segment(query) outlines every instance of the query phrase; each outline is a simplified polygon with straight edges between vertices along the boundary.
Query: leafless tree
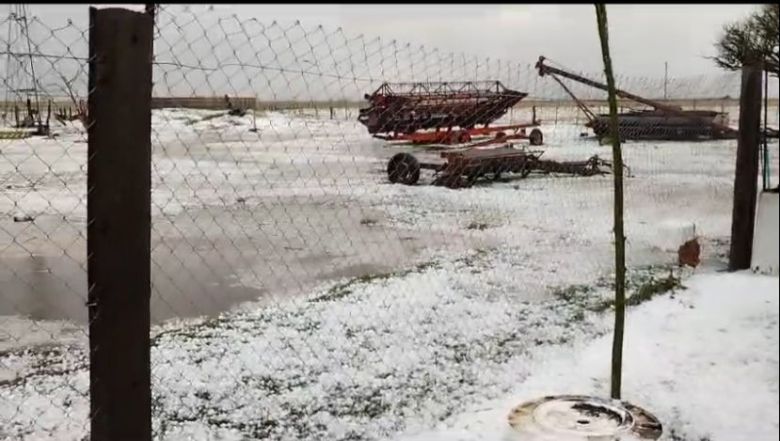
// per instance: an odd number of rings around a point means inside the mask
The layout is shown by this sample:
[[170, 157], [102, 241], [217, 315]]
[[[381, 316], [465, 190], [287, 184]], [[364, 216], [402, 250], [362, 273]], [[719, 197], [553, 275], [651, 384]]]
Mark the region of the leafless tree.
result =
[[718, 54], [712, 58], [718, 66], [730, 70], [737, 70], [750, 61], [763, 61], [765, 70], [778, 77], [778, 59], [780, 48], [779, 36], [780, 4], [775, 3], [764, 5], [745, 20], [732, 23], [725, 26], [723, 34], [715, 45]]

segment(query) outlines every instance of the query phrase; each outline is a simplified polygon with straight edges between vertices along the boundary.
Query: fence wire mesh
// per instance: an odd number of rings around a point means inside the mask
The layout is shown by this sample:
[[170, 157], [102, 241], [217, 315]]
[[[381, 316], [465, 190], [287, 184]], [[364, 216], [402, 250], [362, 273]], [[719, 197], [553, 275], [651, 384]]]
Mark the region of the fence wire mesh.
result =
[[88, 373], [86, 311], [86, 136], [75, 109], [81, 108], [77, 97], [85, 98], [87, 37], [86, 31], [68, 22], [53, 25], [26, 15], [22, 5], [12, 5], [10, 14], [0, 19], [3, 81], [2, 127], [0, 139], [0, 439], [62, 439], [74, 431], [84, 433], [90, 428], [84, 409], [88, 408]]
[[[298, 23], [269, 22], [171, 7], [157, 10], [153, 60], [152, 161], [152, 330], [153, 426], [156, 439], [279, 439], [375, 440], [436, 425], [481, 400], [499, 397], [530, 372], [537, 358], [607, 331], [612, 275], [612, 181], [609, 163], [586, 161], [594, 156], [609, 161], [610, 149], [585, 124], [607, 111], [604, 92], [576, 82], [539, 75], [534, 63], [482, 58]], [[3, 20], [5, 119], [0, 156], [0, 438], [87, 439], [89, 430], [89, 386], [86, 303], [86, 164], [87, 30], [74, 24], [20, 23], [18, 13]], [[688, 273], [678, 267], [678, 246], [695, 236], [702, 242], [702, 265], [718, 266], [724, 259], [729, 231], [736, 145], [735, 139], [664, 140], [712, 134], [684, 133], [666, 117], [637, 126], [623, 144], [625, 164], [630, 303], [642, 301], [640, 287], [673, 282]], [[670, 79], [618, 77], [618, 88], [655, 100], [687, 110], [712, 111], [703, 115], [735, 128], [738, 121], [739, 73]], [[777, 83], [770, 93], [769, 127], [778, 127]], [[777, 141], [769, 141], [773, 181], [777, 182]], [[622, 99], [621, 111], [648, 108]], [[576, 73], [601, 83], [601, 73]], [[606, 392], [607, 375], [594, 386]]]

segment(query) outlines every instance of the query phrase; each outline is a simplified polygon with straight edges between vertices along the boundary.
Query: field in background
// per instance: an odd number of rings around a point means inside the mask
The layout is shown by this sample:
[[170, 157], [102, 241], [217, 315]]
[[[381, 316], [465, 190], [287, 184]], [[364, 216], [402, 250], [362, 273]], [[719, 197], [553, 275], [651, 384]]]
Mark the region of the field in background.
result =
[[[155, 319], [216, 313], [238, 302], [287, 291], [304, 291], [321, 280], [391, 271], [413, 263], [428, 250], [462, 250], [538, 230], [548, 218], [574, 217], [573, 228], [581, 234], [591, 221], [599, 225], [610, 220], [610, 178], [540, 177], [457, 192], [423, 186], [406, 188], [387, 184], [384, 163], [394, 153], [410, 149], [372, 139], [355, 119], [333, 119], [313, 109], [288, 112], [262, 112], [257, 116], [232, 117], [208, 110], [167, 109], [154, 111], [154, 191], [156, 286], [169, 306], [156, 299]], [[18, 311], [39, 318], [68, 318], [83, 321], [85, 188], [86, 145], [78, 122], [54, 130], [60, 135], [54, 140], [37, 138], [4, 142], [0, 165], [5, 191], [0, 201], [3, 229], [2, 247], [13, 302], [4, 303], [2, 314]], [[728, 230], [735, 141], [715, 141], [689, 144], [668, 142], [625, 144], [627, 162], [635, 176], [628, 183], [629, 214], [668, 217], [699, 224], [699, 232], [721, 241]], [[553, 113], [538, 111], [545, 137], [545, 157], [556, 159], [584, 159], [594, 154], [609, 158], [609, 148], [581, 136], [577, 109], [556, 109]], [[248, 286], [230, 278], [251, 269], [263, 286]], [[502, 121], [531, 119], [527, 113], [512, 112]], [[13, 221], [13, 216], [35, 218], [34, 226]], [[471, 222], [490, 226], [477, 231], [465, 229]], [[671, 217], [669, 210], [694, 210], [698, 211]], [[597, 242], [608, 248], [608, 228]], [[545, 234], [531, 234], [528, 240], [545, 239]], [[62, 288], [77, 295], [58, 296]], [[37, 267], [53, 269], [50, 273], [35, 272]], [[651, 206], [659, 212], [655, 215], [644, 213]], [[182, 257], [196, 250], [200, 256]]]
[[[209, 439], [250, 433], [267, 439], [378, 439], [415, 428], [425, 429], [478, 401], [499, 397], [530, 372], [529, 360], [605, 333], [612, 263], [612, 177], [532, 176], [457, 190], [421, 185], [410, 187], [388, 184], [384, 164], [395, 152], [412, 151], [435, 159], [437, 152], [376, 141], [349, 115], [332, 119], [322, 110], [265, 111], [234, 118], [221, 111], [182, 109], [153, 110], [152, 304], [155, 431], [161, 439]], [[74, 439], [87, 433], [88, 383], [85, 318], [86, 145], [83, 128], [76, 122], [56, 126], [57, 137], [4, 141], [0, 146], [0, 281], [4, 289], [0, 312], [0, 421], [11, 421], [0, 432], [2, 436]], [[688, 276], [675, 268], [677, 248], [693, 224], [703, 246], [703, 271], [722, 269], [730, 225], [735, 141], [625, 143], [623, 151], [632, 175], [625, 181], [630, 291], [635, 295], [644, 284]], [[542, 108], [545, 158], [583, 159], [595, 154], [609, 159], [610, 149], [582, 136], [576, 109]], [[510, 112], [500, 123], [531, 117], [527, 110]], [[771, 148], [773, 165], [779, 159], [776, 142]]]
[[[264, 101], [251, 96], [231, 96], [230, 100], [235, 106], [247, 109], [283, 111], [309, 109], [318, 112], [324, 111], [323, 115], [328, 117], [328, 109], [333, 108], [338, 116], [346, 111], [356, 114], [357, 109], [367, 106], [366, 101], [335, 100], [331, 101]], [[210, 110], [221, 110], [226, 108], [226, 102], [224, 96], [191, 96], [187, 97], [152, 97], [152, 107], [156, 109], [169, 108], [184, 108]], [[681, 107], [685, 109], [713, 110], [738, 109], [739, 103], [737, 98], [720, 99], [716, 98], [706, 98], [702, 99], [674, 99], [657, 101], [666, 104]], [[535, 106], [540, 109], [545, 108], [558, 108], [578, 112], [574, 102], [570, 100], [540, 100], [532, 98], [526, 98], [514, 107], [515, 111], [529, 109]], [[581, 100], [596, 113], [609, 111], [607, 101], [594, 100]], [[769, 106], [769, 123], [777, 125], [778, 117], [778, 98], [772, 98], [768, 100]], [[71, 99], [65, 98], [51, 98], [53, 109], [61, 109], [75, 106]], [[4, 112], [12, 112], [15, 105], [22, 107], [22, 103], [17, 102], [9, 103], [0, 101], [0, 108]], [[632, 101], [618, 99], [618, 107], [630, 108], [643, 106]], [[46, 103], [43, 107], [45, 112]]]

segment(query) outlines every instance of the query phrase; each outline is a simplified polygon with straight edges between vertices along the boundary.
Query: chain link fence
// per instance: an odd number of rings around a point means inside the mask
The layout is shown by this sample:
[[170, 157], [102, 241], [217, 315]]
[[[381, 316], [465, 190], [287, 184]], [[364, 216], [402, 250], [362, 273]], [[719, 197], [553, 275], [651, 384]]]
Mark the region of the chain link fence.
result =
[[78, 96], [85, 100], [87, 35], [85, 30], [69, 23], [46, 23], [26, 15], [21, 5], [12, 5], [10, 14], [0, 18], [3, 83], [2, 127], [0, 134], [0, 413], [0, 439], [62, 439], [71, 435], [66, 421], [73, 420], [83, 434], [90, 427], [84, 410], [88, 408], [89, 386], [88, 359], [83, 349], [88, 341], [86, 323], [86, 135], [78, 118]]
[[[540, 76], [532, 60], [496, 60], [352, 34], [346, 30], [196, 12], [170, 5], [156, 11], [152, 97], [151, 336], [152, 411], [154, 439], [279, 439], [375, 440], [436, 425], [482, 399], [496, 398], [529, 373], [529, 361], [608, 331], [612, 273], [612, 180], [608, 162], [585, 163], [594, 156], [609, 161], [610, 150], [585, 123], [607, 111], [604, 92], [573, 81]], [[86, 253], [88, 28], [32, 19], [20, 25], [18, 13], [1, 22], [4, 53], [5, 122], [0, 156], [0, 439], [87, 439], [90, 425]], [[730, 225], [736, 143], [734, 139], [667, 140], [680, 134], [650, 122], [623, 143], [627, 171], [626, 196], [630, 304], [643, 301], [649, 287], [672, 285], [691, 271], [678, 268], [678, 246], [695, 235], [702, 244], [701, 266], [723, 267]], [[680, 109], [713, 111], [725, 126], [737, 127], [740, 75], [724, 73], [691, 78], [617, 78], [618, 88]], [[414, 173], [408, 162], [393, 170], [390, 159], [404, 153], [418, 162], [416, 185], [389, 182]], [[777, 83], [770, 85], [769, 127], [778, 127]], [[769, 141], [771, 176], [777, 182], [777, 141]], [[620, 100], [621, 111], [642, 109], [635, 102]], [[456, 186], [440, 180], [450, 172], [459, 178]], [[477, 156], [452, 153], [476, 145]], [[601, 83], [601, 73], [576, 73]], [[387, 103], [399, 96], [406, 100], [400, 108]], [[606, 392], [608, 372], [595, 387]], [[495, 146], [510, 157], [493, 158]]]

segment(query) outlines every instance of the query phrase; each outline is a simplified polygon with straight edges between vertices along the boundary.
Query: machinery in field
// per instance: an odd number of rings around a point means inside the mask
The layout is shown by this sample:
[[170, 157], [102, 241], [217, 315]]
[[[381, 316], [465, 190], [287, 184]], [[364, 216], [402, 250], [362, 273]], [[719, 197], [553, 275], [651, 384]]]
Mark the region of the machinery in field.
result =
[[542, 131], [535, 129], [526, 135], [526, 128], [537, 127], [539, 123], [534, 116], [530, 123], [490, 127], [490, 124], [505, 115], [507, 111], [526, 97], [527, 93], [511, 90], [498, 81], [482, 82], [440, 82], [384, 83], [372, 93], [364, 95], [370, 106], [359, 110], [358, 121], [364, 125], [373, 137], [390, 141], [404, 141], [416, 144], [461, 144], [470, 142], [476, 138], [492, 138], [496, 141], [482, 139], [482, 144], [500, 142], [512, 139], [528, 139], [532, 145], [540, 145], [543, 141]]
[[608, 173], [612, 165], [595, 156], [583, 161], [564, 162], [541, 159], [544, 151], [515, 147], [511, 141], [526, 138], [531, 145], [537, 146], [543, 143], [542, 131], [534, 127], [527, 135], [526, 129], [540, 125], [534, 108], [531, 123], [494, 126], [490, 124], [505, 115], [509, 109], [518, 104], [528, 94], [508, 89], [497, 81], [479, 83], [462, 82], [382, 84], [374, 93], [365, 96], [371, 106], [360, 110], [358, 119], [373, 137], [389, 141], [405, 141], [414, 144], [459, 144], [458, 148], [440, 153], [443, 161], [421, 162], [412, 153], [397, 153], [387, 163], [387, 175], [390, 182], [414, 186], [419, 181], [422, 169], [434, 172], [433, 184], [453, 188], [467, 188], [481, 179], [498, 180], [505, 174], [513, 174], [523, 178], [534, 172], [589, 176]]
[[611, 164], [595, 155], [584, 161], [557, 161], [540, 159], [544, 152], [540, 150], [517, 149], [508, 143], [500, 147], [486, 148], [471, 148], [441, 153], [442, 162], [421, 162], [411, 153], [398, 153], [391, 158], [387, 166], [387, 174], [390, 182], [414, 186], [420, 179], [420, 173], [423, 169], [433, 171], [435, 178], [431, 184], [455, 189], [470, 187], [480, 179], [499, 180], [504, 173], [511, 173], [523, 178], [534, 172], [541, 173], [555, 173], [584, 176], [602, 175], [611, 172]]
[[[690, 140], [713, 139], [730, 139], [736, 136], [737, 130], [728, 126], [728, 114], [713, 111], [693, 110], [684, 110], [617, 89], [615, 91], [618, 97], [637, 102], [652, 108], [645, 110], [634, 110], [618, 114], [618, 130], [621, 140]], [[572, 92], [558, 77], [563, 77], [592, 87], [606, 91], [608, 87], [603, 84], [546, 64], [546, 58], [541, 56], [536, 64], [540, 76], [549, 76], [555, 80], [575, 102], [588, 119], [586, 127], [591, 128], [600, 140], [609, 134], [609, 114], [596, 115], [580, 100]]]

